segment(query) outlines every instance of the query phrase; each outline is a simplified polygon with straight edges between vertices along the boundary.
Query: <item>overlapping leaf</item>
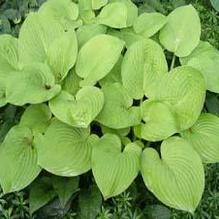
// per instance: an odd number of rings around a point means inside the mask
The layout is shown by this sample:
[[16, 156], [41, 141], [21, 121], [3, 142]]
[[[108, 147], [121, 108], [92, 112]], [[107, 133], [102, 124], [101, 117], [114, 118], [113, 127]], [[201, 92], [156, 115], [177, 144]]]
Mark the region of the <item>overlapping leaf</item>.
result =
[[145, 149], [142, 156], [141, 166], [141, 170], [144, 181], [150, 191], [161, 201], [168, 206], [187, 211], [193, 213], [199, 202], [201, 198], [204, 188], [204, 172], [200, 157], [194, 150], [188, 142], [178, 137], [173, 137], [164, 141], [161, 146], [161, 159], [155, 149], [149, 148]]
[[29, 128], [20, 126], [15, 126], [10, 130], [0, 148], [0, 183], [3, 189], [4, 193], [10, 193], [8, 192], [18, 191], [22, 189], [28, 185], [36, 178], [39, 173], [41, 169], [37, 163], [37, 152], [35, 146], [34, 137], [32, 132]]
[[102, 110], [96, 119], [97, 121], [106, 126], [111, 128], [118, 129], [126, 128], [132, 126], [140, 124], [141, 117], [140, 112], [140, 108], [138, 107], [132, 106], [133, 102], [132, 98], [128, 95], [125, 89], [122, 85], [118, 83], [113, 83], [115, 84], [108, 84], [102, 88], [102, 90], [104, 94], [104, 106]]
[[90, 124], [100, 112], [102, 108], [104, 103], [104, 99], [103, 94], [99, 88], [88, 86], [79, 90], [75, 97], [68, 93], [69, 92], [62, 91], [62, 93], [56, 97], [52, 99], [49, 103], [50, 108], [53, 114], [61, 121], [73, 126], [87, 128]]
[[219, 118], [216, 116], [211, 114], [205, 113], [207, 114], [201, 114], [201, 115], [197, 122], [189, 129], [181, 133], [182, 137], [190, 142], [193, 148], [195, 149], [202, 159], [204, 163], [212, 163], [219, 162], [219, 134], [218, 136], [219, 130]]
[[141, 153], [141, 148], [137, 145], [135, 143], [131, 143], [125, 146], [124, 152], [121, 152], [121, 144], [120, 140], [116, 135], [110, 134], [106, 134], [97, 142], [93, 150], [92, 155], [92, 169], [95, 179], [95, 180], [105, 199], [115, 196], [119, 194], [129, 187], [129, 186], [133, 181], [137, 175], [139, 170], [139, 160]]
[[91, 168], [91, 153], [93, 145], [95, 144], [98, 138], [96, 135], [90, 135], [90, 129], [75, 128], [65, 124], [55, 119], [51, 124], [47, 130], [44, 136], [39, 137], [37, 141], [38, 157], [38, 162], [41, 167], [52, 173], [56, 175], [65, 176], [76, 176], [86, 172]]

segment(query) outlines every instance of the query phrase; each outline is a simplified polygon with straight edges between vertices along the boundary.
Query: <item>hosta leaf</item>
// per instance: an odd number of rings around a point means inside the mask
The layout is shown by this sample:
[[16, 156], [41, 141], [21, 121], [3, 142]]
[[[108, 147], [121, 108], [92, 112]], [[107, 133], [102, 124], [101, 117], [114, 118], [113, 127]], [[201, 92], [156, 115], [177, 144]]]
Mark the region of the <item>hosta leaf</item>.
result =
[[19, 72], [13, 72], [13, 75], [7, 80], [6, 93], [6, 97], [8, 102], [15, 105], [23, 105], [29, 103], [34, 104], [41, 103], [47, 101], [52, 98], [60, 92], [61, 87], [55, 84], [55, 79], [50, 69], [47, 65], [38, 63], [34, 63], [24, 67], [24, 69]]
[[132, 98], [128, 95], [126, 90], [125, 89], [122, 85], [118, 83], [113, 83], [115, 84], [108, 84], [102, 88], [102, 90], [104, 94], [104, 106], [102, 110], [96, 119], [99, 122], [103, 125], [112, 128], [117, 129], [128, 128], [128, 127], [140, 124], [141, 117], [140, 113], [140, 109], [141, 108], [132, 106], [133, 102]]
[[178, 130], [184, 130], [190, 128], [195, 122], [198, 118], [202, 110], [205, 98], [205, 82], [203, 77], [200, 72], [193, 68], [188, 66], [184, 66], [182, 67], [178, 67], [174, 69], [168, 74], [164, 75], [162, 79], [156, 86], [156, 89], [154, 93], [150, 98], [154, 100], [160, 101], [170, 105], [171, 109], [175, 112], [176, 117], [178, 126]]
[[79, 11], [80, 17], [83, 21], [86, 24], [93, 23], [94, 17], [95, 19], [95, 14], [92, 8], [92, 0], [78, 0], [79, 7]]
[[76, 4], [70, 0], [48, 0], [40, 7], [39, 12], [41, 14], [51, 17], [57, 21], [55, 22], [59, 22], [62, 23], [65, 28], [70, 29], [73, 22], [74, 21], [78, 18], [79, 14], [79, 10], [77, 4]]
[[77, 35], [78, 43], [80, 48], [89, 40], [93, 37], [100, 34], [105, 34], [107, 29], [106, 26], [98, 24], [86, 24], [88, 25], [84, 25], [77, 29]]
[[[91, 151], [93, 146], [97, 140], [97, 135], [90, 135], [90, 129], [81, 129], [72, 127], [61, 122], [57, 120], [53, 120], [53, 121], [47, 130], [44, 136], [38, 139], [37, 145], [38, 153], [38, 164], [48, 171], [56, 175], [65, 176], [76, 176], [86, 172], [91, 168]], [[62, 162], [56, 162], [60, 160]]]
[[219, 1], [217, 0], [210, 0], [212, 5], [217, 12], [219, 12]]
[[148, 189], [162, 202], [166, 205], [178, 209], [188, 211], [193, 213], [199, 203], [203, 192], [204, 186], [204, 172], [200, 157], [194, 150], [188, 142], [178, 137], [173, 137], [164, 141], [161, 146], [161, 159], [155, 149], [151, 148], [146, 148], [143, 153], [142, 157], [141, 166], [141, 170], [144, 181]]
[[123, 137], [127, 136], [130, 131], [130, 128], [118, 129], [113, 129], [103, 126], [101, 126], [101, 131], [102, 129], [103, 134], [108, 134], [106, 133], [115, 134], [119, 136], [119, 137]]
[[159, 141], [165, 139], [169, 137], [178, 131], [177, 126], [177, 122], [175, 117], [174, 114], [169, 106], [161, 102], [151, 101], [147, 100], [142, 104], [141, 109], [143, 119], [143, 123], [135, 128], [135, 133], [137, 137], [142, 138], [149, 141]]
[[93, 150], [92, 155], [92, 169], [95, 180], [97, 184], [105, 199], [115, 196], [119, 194], [128, 188], [138, 174], [139, 168], [139, 161], [141, 153], [141, 148], [137, 145], [135, 143], [131, 143], [126, 146], [123, 152], [121, 152], [121, 144], [120, 140], [116, 135], [110, 134], [106, 134], [97, 142]]
[[191, 128], [181, 133], [182, 137], [190, 142], [194, 149], [195, 149], [202, 159], [204, 163], [212, 163], [219, 162], [219, 134], [218, 136], [219, 130], [219, 118], [216, 116], [211, 114], [205, 113], [207, 114], [201, 114], [200, 118], [197, 121]]
[[108, 3], [108, 0], [92, 0], [92, 8], [95, 10], [97, 10], [104, 6]]
[[219, 93], [219, 73], [217, 69], [219, 68], [219, 51], [210, 44], [207, 42], [200, 42], [200, 43], [195, 49], [189, 56], [185, 57], [180, 60], [183, 65], [186, 65], [191, 66], [199, 70], [203, 75], [206, 81], [206, 83], [207, 89], [213, 92]]
[[25, 20], [22, 26], [20, 31], [18, 43], [19, 49], [19, 57], [22, 63], [27, 64], [29, 64], [33, 62], [45, 62], [46, 58], [47, 58], [47, 54], [49, 47], [54, 40], [59, 38], [63, 35], [64, 31], [62, 25], [57, 22], [56, 22], [50, 17], [40, 16], [39, 14], [35, 13], [30, 13]]
[[89, 125], [95, 118], [100, 112], [102, 108], [104, 103], [104, 99], [102, 91], [96, 87], [86, 86], [79, 90], [75, 97], [68, 93], [64, 91], [58, 96], [52, 99], [49, 103], [50, 108], [53, 114], [61, 121], [73, 126], [78, 127], [87, 128]]
[[50, 123], [50, 122], [52, 115], [49, 108], [46, 104], [38, 104], [36, 105], [31, 105], [28, 107], [26, 109], [21, 117], [21, 119], [19, 125], [21, 126], [25, 126], [29, 128], [33, 131], [35, 131], [41, 133], [45, 132]]
[[73, 69], [75, 68], [71, 69], [67, 76], [63, 81], [62, 86], [62, 90], [66, 91], [71, 94], [74, 95], [79, 91], [80, 87], [80, 82], [82, 79], [75, 73], [75, 69]]
[[137, 17], [138, 11], [136, 6], [129, 0], [113, 0], [103, 8], [97, 18], [97, 22], [113, 28], [123, 28], [127, 27], [132, 26], [134, 21]]
[[167, 23], [161, 31], [160, 34], [160, 41], [164, 47], [168, 50], [172, 52], [176, 55], [180, 57], [184, 57], [189, 55], [195, 48], [199, 43], [200, 40], [201, 30], [200, 20], [198, 14], [196, 10], [192, 5], [187, 5], [189, 6], [184, 6], [177, 8], [168, 15], [168, 19]]
[[0, 72], [0, 80], [2, 80], [12, 71], [16, 70], [18, 67], [18, 40], [15, 38], [9, 35], [4, 34], [6, 35], [0, 35], [0, 67], [1, 65]]
[[68, 178], [53, 176], [52, 178], [52, 182], [54, 189], [58, 195], [61, 205], [63, 208], [64, 209], [66, 205], [69, 201], [74, 193], [78, 191], [79, 189], [79, 177], [74, 177]]
[[51, 178], [44, 176], [40, 178], [39, 179], [38, 177], [36, 181], [34, 181], [30, 188], [30, 194], [29, 198], [30, 212], [32, 214], [45, 205], [50, 201], [56, 197], [57, 195], [54, 191], [53, 189], [52, 182]]
[[135, 99], [141, 99], [144, 95], [144, 94], [148, 95], [156, 89], [157, 83], [160, 79], [163, 74], [167, 73], [168, 69], [167, 63], [163, 52], [161, 47], [155, 42], [149, 39], [145, 40], [139, 41], [130, 46], [127, 51], [124, 58], [122, 65], [122, 72], [121, 70], [123, 86], [127, 89], [130, 96]]
[[138, 34], [142, 34], [147, 37], [151, 37], [152, 36], [156, 33], [166, 24], [167, 20], [166, 16], [156, 12], [152, 13], [144, 13], [139, 16], [135, 21], [133, 27], [136, 33]]
[[29, 128], [24, 127], [14, 126], [8, 133], [4, 141], [0, 147], [0, 183], [3, 189], [4, 193], [10, 193], [8, 192], [18, 191], [24, 188], [32, 182], [36, 178], [39, 173], [41, 169], [37, 164], [37, 152], [35, 147], [34, 138], [33, 134]]
[[84, 81], [82, 81], [81, 85], [92, 85], [96, 83], [97, 81], [101, 79], [109, 73], [118, 60], [121, 54], [122, 50], [124, 46], [124, 42], [115, 37], [109, 35], [101, 34], [96, 36], [91, 39], [83, 46], [79, 52], [79, 53], [76, 66], [76, 72], [80, 77], [84, 78]]
[[62, 80], [66, 77], [68, 72], [74, 65], [76, 61], [78, 50], [78, 46], [77, 39], [76, 35], [74, 31], [70, 31], [64, 33], [58, 38], [53, 41], [50, 46], [47, 53], [48, 57], [48, 63], [51, 67], [53, 73], [58, 81]]

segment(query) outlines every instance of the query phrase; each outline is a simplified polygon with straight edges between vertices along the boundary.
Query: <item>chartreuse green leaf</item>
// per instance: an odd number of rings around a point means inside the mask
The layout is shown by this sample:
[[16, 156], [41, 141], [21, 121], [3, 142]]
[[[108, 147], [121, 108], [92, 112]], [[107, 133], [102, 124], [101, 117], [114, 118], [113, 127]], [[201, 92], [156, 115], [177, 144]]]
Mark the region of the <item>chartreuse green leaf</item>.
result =
[[95, 36], [101, 34], [105, 34], [107, 30], [106, 26], [98, 24], [86, 24], [88, 25], [84, 25], [78, 28], [76, 32], [78, 41], [79, 47], [80, 48], [89, 40]]
[[[52, 173], [56, 175], [65, 176], [76, 176], [86, 172], [91, 168], [91, 153], [93, 145], [95, 144], [98, 138], [96, 135], [90, 135], [90, 130], [83, 128], [75, 128], [65, 124], [55, 119], [54, 119], [51, 124], [48, 128], [44, 136], [39, 137], [37, 142], [38, 156], [38, 162], [41, 167]], [[62, 162], [56, 162], [60, 160]]]
[[68, 72], [74, 65], [76, 61], [78, 50], [78, 46], [77, 39], [76, 35], [74, 31], [70, 31], [64, 33], [58, 38], [53, 41], [50, 46], [47, 53], [48, 59], [47, 58], [48, 63], [51, 67], [53, 73], [58, 81], [62, 80], [66, 77]]
[[43, 15], [48, 16], [56, 20], [56, 22], [62, 23], [65, 28], [70, 29], [71, 27], [71, 26], [78, 17], [79, 15], [79, 10], [78, 5], [73, 2], [70, 0], [48, 0], [40, 7], [39, 12], [39, 13]]
[[133, 26], [134, 30], [137, 34], [142, 34], [147, 37], [150, 37], [157, 33], [162, 27], [166, 24], [167, 20], [166, 16], [156, 12], [152, 13], [144, 13], [139, 16], [135, 21]]
[[206, 83], [207, 89], [213, 92], [219, 93], [219, 74], [218, 70], [219, 66], [219, 51], [210, 44], [207, 42], [200, 42], [200, 43], [190, 55], [186, 57], [180, 59], [182, 65], [186, 65], [191, 66], [199, 70], [203, 75], [206, 81]]
[[77, 192], [79, 189], [79, 177], [71, 177], [67, 178], [54, 176], [52, 178], [52, 182], [55, 192], [58, 194], [59, 200], [63, 209], [67, 206], [66, 205], [70, 200], [73, 194]]
[[124, 46], [124, 42], [115, 37], [108, 35], [104, 34], [100, 34], [92, 38], [83, 46], [79, 52], [79, 53], [76, 66], [76, 72], [78, 76], [84, 78], [84, 81], [80, 82], [82, 86], [87, 85], [94, 85], [97, 81], [101, 79], [109, 73], [118, 60], [120, 56]]
[[108, 0], [92, 0], [92, 8], [95, 10], [97, 10], [104, 6], [108, 3]]
[[193, 148], [195, 149], [202, 159], [203, 163], [212, 163], [219, 162], [219, 135], [218, 137], [219, 129], [219, 119], [217, 116], [207, 113], [203, 113], [199, 118], [195, 124], [189, 129], [181, 133], [182, 137], [190, 142]]
[[121, 148], [121, 143], [119, 137], [115, 135], [111, 134], [106, 134], [98, 141], [93, 149], [92, 154], [92, 169], [95, 180], [99, 188], [105, 199], [115, 196], [121, 193], [129, 187], [138, 174], [139, 168], [139, 163], [141, 152], [141, 148], [137, 145], [135, 143], [131, 143], [125, 146], [125, 147], [122, 153]]
[[205, 82], [203, 77], [201, 73], [197, 70], [191, 67], [187, 66], [181, 66], [183, 67], [178, 67], [172, 70], [170, 73], [163, 76], [159, 83], [157, 83], [156, 89], [154, 93], [150, 96], [151, 100], [155, 100], [160, 101], [170, 106], [175, 114], [177, 121], [177, 126], [179, 131], [181, 131], [189, 128], [195, 123], [199, 116], [203, 107], [204, 102], [205, 98]]
[[17, 38], [12, 37], [11, 35], [4, 34], [0, 36], [0, 67], [0, 78], [1, 82], [4, 78], [6, 78], [9, 73], [10, 75], [10, 72], [15, 71], [18, 67], [18, 42]]
[[164, 103], [157, 101], [153, 101], [148, 100], [144, 101], [141, 107], [142, 117], [143, 121], [140, 126], [135, 127], [135, 135], [140, 138], [150, 141], [159, 141], [165, 139], [178, 132], [177, 126], [177, 122], [174, 113], [169, 106]]
[[59, 38], [63, 35], [64, 31], [64, 29], [61, 24], [55, 21], [49, 16], [41, 16], [37, 13], [30, 13], [25, 20], [20, 30], [19, 38], [18, 42], [19, 54], [20, 61], [25, 64], [29, 64], [33, 62], [45, 62], [49, 48], [52, 43], [54, 40]]
[[204, 172], [200, 157], [187, 141], [181, 138], [177, 137], [171, 137], [163, 142], [161, 146], [161, 158], [155, 149], [151, 148], [146, 148], [143, 153], [141, 163], [141, 172], [145, 183], [148, 189], [162, 202], [166, 205], [178, 209], [188, 211], [193, 213], [200, 201], [204, 188]]
[[32, 132], [29, 128], [20, 126], [14, 126], [8, 133], [0, 147], [0, 184], [3, 189], [4, 193], [7, 193], [21, 190], [31, 183], [38, 175], [41, 169], [37, 163], [37, 152], [35, 146], [34, 137]]
[[157, 83], [160, 79], [162, 75], [166, 74], [168, 70], [166, 59], [161, 47], [155, 42], [149, 39], [145, 39], [147, 40], [142, 40], [132, 44], [128, 49], [125, 55], [123, 60], [121, 72], [123, 85], [127, 90], [130, 96], [135, 99], [141, 99], [144, 95], [148, 96], [156, 89]]
[[121, 84], [117, 83], [112, 83], [114, 84], [105, 84], [107, 85], [102, 88], [102, 90], [104, 94], [104, 106], [102, 110], [96, 119], [99, 122], [103, 125], [114, 129], [121, 129], [140, 124], [141, 118], [140, 111], [140, 107], [138, 107], [132, 106], [133, 102], [132, 98], [128, 95], [126, 90], [125, 89]]
[[103, 106], [104, 102], [104, 97], [102, 92], [99, 88], [88, 86], [86, 86], [79, 90], [75, 97], [68, 93], [69, 92], [62, 91], [61, 94], [51, 100], [49, 103], [50, 108], [53, 114], [61, 121], [73, 126], [78, 127], [87, 128], [100, 112]]
[[80, 87], [80, 82], [82, 79], [75, 73], [75, 69], [73, 69], [75, 68], [71, 69], [66, 77], [62, 82], [62, 90], [66, 91], [71, 94], [74, 95], [79, 91]]
[[21, 126], [25, 126], [29, 128], [33, 131], [39, 132], [40, 133], [44, 133], [49, 125], [51, 120], [52, 114], [49, 108], [46, 104], [39, 104], [35, 105], [32, 105], [28, 106], [22, 115], [20, 121], [19, 125]]
[[83, 21], [86, 24], [93, 23], [94, 17], [95, 19], [95, 14], [92, 8], [92, 0], [78, 0], [79, 10], [80, 17]]
[[200, 41], [201, 29], [200, 19], [196, 10], [192, 5], [187, 5], [189, 6], [184, 6], [176, 8], [176, 9], [169, 14], [167, 19], [168, 19], [167, 23], [164, 27], [160, 32], [160, 41], [163, 46], [168, 50], [174, 53], [175, 53], [176, 56], [180, 57], [184, 57], [189, 55], [195, 48], [199, 43]]
[[55, 96], [59, 93], [61, 89], [60, 85], [55, 84], [55, 79], [50, 69], [47, 65], [39, 63], [33, 63], [26, 66], [18, 72], [14, 72], [7, 81], [6, 92], [6, 98], [9, 103], [16, 105], [23, 105], [28, 103], [35, 104], [41, 103], [47, 101]]
[[115, 28], [124, 28], [129, 27], [133, 25], [134, 21], [137, 17], [138, 13], [137, 7], [129, 0], [111, 0], [110, 3], [105, 6], [101, 11], [97, 18], [97, 22], [100, 24], [103, 24], [110, 27]]

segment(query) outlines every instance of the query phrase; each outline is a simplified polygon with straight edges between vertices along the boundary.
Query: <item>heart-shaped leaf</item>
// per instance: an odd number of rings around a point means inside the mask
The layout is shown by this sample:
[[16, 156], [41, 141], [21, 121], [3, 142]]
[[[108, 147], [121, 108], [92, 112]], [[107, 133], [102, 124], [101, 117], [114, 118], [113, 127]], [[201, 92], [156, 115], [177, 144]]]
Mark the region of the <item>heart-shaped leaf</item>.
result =
[[132, 107], [133, 101], [131, 97], [130, 97], [125, 89], [122, 85], [118, 83], [113, 83], [115, 84], [105, 84], [107, 85], [102, 88], [102, 90], [104, 94], [104, 106], [102, 110], [98, 116], [97, 116], [96, 120], [105, 126], [116, 129], [128, 128], [128, 127], [140, 124], [141, 117], [140, 112], [140, 108], [138, 107]]
[[167, 21], [167, 17], [162, 14], [155, 12], [153, 13], [144, 13], [139, 16], [135, 21], [133, 27], [136, 33], [138, 34], [142, 34], [147, 37], [150, 37], [157, 33], [166, 23]]
[[10, 193], [8, 192], [18, 191], [24, 188], [32, 182], [37, 176], [42, 169], [37, 165], [37, 152], [35, 146], [34, 137], [32, 132], [28, 127], [14, 126], [8, 133], [4, 141], [0, 147], [0, 183], [3, 189], [4, 193]]
[[141, 152], [141, 148], [137, 145], [135, 143], [131, 143], [126, 146], [123, 152], [121, 152], [121, 143], [119, 137], [115, 135], [111, 134], [106, 134], [98, 141], [93, 149], [92, 156], [92, 169], [95, 180], [97, 184], [105, 199], [115, 196], [119, 194], [128, 188], [138, 174], [139, 168], [139, 163]]
[[95, 118], [100, 112], [103, 106], [104, 102], [104, 97], [102, 91], [96, 87], [86, 86], [79, 90], [75, 97], [68, 93], [64, 91], [61, 92], [61, 94], [51, 100], [49, 103], [50, 108], [53, 114], [60, 120], [68, 124], [76, 127], [80, 127], [87, 128], [89, 125]]
[[21, 71], [17, 72], [12, 72], [11, 76], [7, 79], [6, 88], [6, 97], [8, 102], [15, 105], [23, 105], [28, 103], [35, 104], [41, 103], [47, 101], [55, 96], [59, 93], [61, 89], [60, 85], [55, 85], [55, 79], [50, 69], [47, 65], [39, 63], [32, 63], [32, 64], [24, 67]]
[[160, 101], [170, 106], [172, 111], [175, 112], [176, 117], [178, 126], [178, 130], [184, 130], [189, 128], [195, 123], [199, 116], [203, 107], [204, 102], [205, 98], [205, 82], [203, 77], [201, 73], [197, 70], [191, 67], [188, 66], [178, 67], [174, 69], [168, 74], [164, 75], [161, 80], [157, 84], [153, 94], [148, 99]]
[[143, 121], [139, 126], [135, 127], [135, 133], [137, 137], [142, 138], [149, 141], [159, 141], [167, 138], [177, 132], [177, 122], [173, 112], [172, 112], [170, 107], [167, 105], [161, 102], [147, 100], [142, 103], [141, 109]]
[[201, 114], [200, 118], [197, 121], [191, 128], [181, 133], [182, 137], [190, 142], [193, 147], [201, 157], [203, 162], [206, 163], [212, 163], [219, 162], [219, 134], [218, 136], [219, 130], [219, 118], [216, 116], [211, 114], [205, 113], [207, 114]]
[[213, 92], [219, 93], [219, 74], [218, 70], [219, 66], [219, 51], [210, 44], [207, 42], [200, 42], [200, 43], [190, 55], [186, 57], [180, 59], [181, 63], [185, 65], [191, 66], [199, 70], [203, 75], [205, 79], [206, 83], [207, 89]]
[[59, 81], [63, 80], [67, 75], [69, 71], [74, 65], [76, 61], [78, 50], [78, 46], [77, 39], [76, 35], [74, 31], [70, 31], [64, 33], [58, 38], [53, 41], [49, 47], [48, 51], [47, 52], [48, 59], [47, 59], [49, 66], [51, 66], [52, 71], [55, 76], [58, 82]]
[[76, 176], [86, 172], [91, 168], [91, 151], [93, 146], [96, 142], [98, 138], [96, 135], [90, 135], [90, 129], [81, 129], [72, 127], [61, 122], [57, 120], [53, 120], [46, 132], [45, 135], [40, 137], [37, 142], [38, 156], [38, 161], [39, 165], [48, 171], [56, 175], [65, 176]]
[[191, 146], [188, 142], [178, 137], [173, 137], [164, 141], [161, 146], [161, 159], [155, 149], [150, 148], [146, 148], [143, 153], [142, 157], [141, 166], [141, 170], [144, 181], [148, 189], [161, 201], [168, 206], [178, 209], [188, 211], [193, 213], [200, 201], [204, 188], [204, 170], [199, 156]]
[[19, 125], [21, 126], [25, 126], [31, 129], [32, 131], [41, 133], [45, 132], [50, 123], [51, 118], [52, 116], [51, 112], [49, 108], [46, 104], [39, 104], [37, 105], [31, 105], [28, 107], [26, 109], [22, 115], [21, 118]]
[[76, 66], [76, 73], [81, 77], [85, 79], [83, 80], [81, 84], [82, 86], [87, 85], [94, 85], [97, 81], [101, 79], [109, 73], [118, 60], [120, 56], [124, 46], [124, 42], [115, 37], [109, 35], [101, 34], [92, 38], [83, 46], [79, 52], [79, 53]]
[[168, 69], [167, 63], [163, 52], [161, 47], [155, 42], [149, 39], [145, 40], [142, 40], [135, 43], [130, 46], [127, 51], [124, 57], [122, 65], [122, 72], [121, 70], [122, 77], [122, 81], [124, 86], [127, 90], [130, 96], [135, 99], [141, 99], [146, 93], [146, 96], [151, 94], [156, 87], [157, 82], [163, 74], [167, 73]]
[[196, 10], [192, 5], [187, 5], [189, 6], [182, 6], [177, 8], [168, 15], [168, 19], [167, 23], [161, 31], [159, 37], [162, 44], [166, 49], [174, 53], [179, 57], [184, 57], [189, 55], [195, 48], [199, 43], [200, 41], [201, 29], [200, 19], [198, 14]]

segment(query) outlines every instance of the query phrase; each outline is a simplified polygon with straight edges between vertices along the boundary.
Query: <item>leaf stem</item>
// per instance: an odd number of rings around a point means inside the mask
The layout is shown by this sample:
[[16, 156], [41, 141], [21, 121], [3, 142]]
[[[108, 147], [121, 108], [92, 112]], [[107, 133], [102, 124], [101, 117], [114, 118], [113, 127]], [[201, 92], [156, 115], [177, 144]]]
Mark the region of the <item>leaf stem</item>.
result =
[[176, 55], [174, 53], [172, 59], [170, 69], [171, 70], [174, 68], [176, 59]]

